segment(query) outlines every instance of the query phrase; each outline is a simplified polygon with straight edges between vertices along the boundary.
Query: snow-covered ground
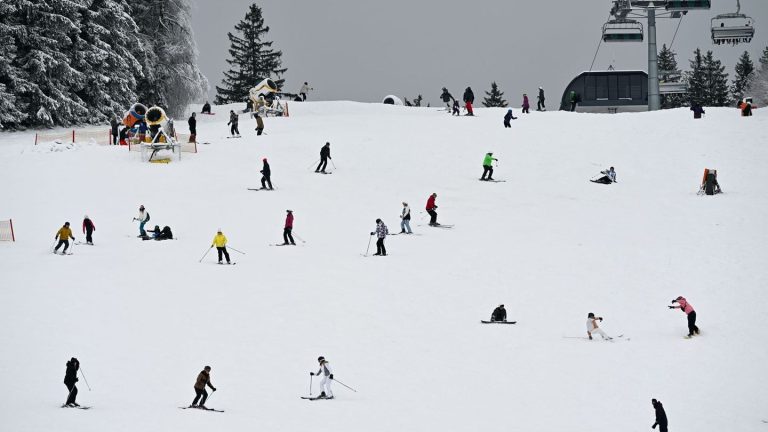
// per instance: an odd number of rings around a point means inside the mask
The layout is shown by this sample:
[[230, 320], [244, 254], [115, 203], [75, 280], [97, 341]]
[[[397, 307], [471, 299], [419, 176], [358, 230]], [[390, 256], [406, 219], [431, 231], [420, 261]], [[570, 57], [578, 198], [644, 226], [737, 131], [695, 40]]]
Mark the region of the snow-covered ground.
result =
[[[753, 118], [741, 118], [735, 109], [709, 109], [701, 121], [685, 109], [641, 114], [597, 115], [556, 112], [520, 114], [510, 130], [502, 128], [503, 109], [478, 109], [476, 118], [454, 118], [435, 108], [408, 108], [346, 102], [290, 103], [290, 118], [266, 119], [266, 136], [256, 137], [253, 120], [241, 115], [242, 139], [227, 139], [227, 107], [216, 107], [217, 116], [198, 116], [199, 150], [167, 165], [143, 163], [123, 147], [80, 145], [66, 151], [34, 151], [32, 132], [0, 135], [0, 219], [13, 217], [17, 243], [0, 243], [0, 272], [2, 276], [0, 429], [7, 431], [204, 431], [217, 430], [334, 431], [644, 431], [653, 424], [652, 396], [664, 402], [672, 431], [766, 431], [768, 346], [765, 328], [768, 243], [768, 111], [757, 110]], [[402, 200], [412, 205], [416, 235], [387, 238], [388, 257], [362, 257], [377, 217], [397, 233]], [[338, 379], [358, 390], [356, 394], [335, 384], [336, 401], [303, 401], [319, 354], [328, 358]], [[50, 254], [54, 235], [64, 221], [72, 222], [78, 242], [84, 213], [96, 223], [95, 246], [76, 246], [71, 257]], [[59, 409], [67, 394], [63, 381], [66, 360], [78, 356], [92, 391], [80, 379], [78, 402], [95, 407], [88, 411]], [[178, 410], [192, 401], [195, 376], [207, 364], [217, 391], [207, 404], [226, 413]], [[151, 213], [150, 225], [170, 225], [178, 241], [140, 241], [132, 219], [141, 203]], [[219, 226], [242, 255], [231, 251], [236, 266], [216, 266], [213, 252], [198, 264]], [[612, 343], [562, 337], [583, 336], [587, 312], [604, 316], [603, 329], [631, 340]], [[665, 307], [678, 295], [686, 296], [697, 310], [702, 335], [686, 341], [685, 314]], [[718, 168], [723, 195], [696, 196], [703, 168]], [[278, 249], [286, 209], [295, 210], [295, 233], [307, 243]], [[436, 191], [440, 222], [456, 225], [451, 230], [425, 227], [424, 203]], [[316, 175], [312, 164], [325, 141], [331, 141], [334, 175]], [[257, 192], [262, 157], [270, 158], [276, 192]], [[487, 150], [500, 160], [494, 176], [506, 183], [478, 182]], [[501, 302], [516, 326], [480, 325]], [[607, 186], [586, 181], [611, 164], [617, 168], [619, 184]]]

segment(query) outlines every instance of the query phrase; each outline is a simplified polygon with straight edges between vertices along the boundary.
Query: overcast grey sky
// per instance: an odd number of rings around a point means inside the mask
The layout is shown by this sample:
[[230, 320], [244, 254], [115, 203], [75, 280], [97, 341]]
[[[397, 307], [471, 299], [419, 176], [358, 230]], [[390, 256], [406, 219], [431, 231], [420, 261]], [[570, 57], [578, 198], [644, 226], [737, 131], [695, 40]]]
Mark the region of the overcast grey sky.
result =
[[[611, 0], [476, 0], [472, 2], [449, 0], [265, 0], [259, 2], [275, 48], [283, 51], [283, 64], [287, 67], [285, 91], [296, 92], [305, 80], [316, 90], [309, 95], [310, 100], [380, 101], [387, 93], [413, 98], [419, 93], [434, 106], [444, 85], [457, 97], [470, 85], [478, 98], [495, 80], [512, 106], [519, 106], [523, 93], [534, 94], [542, 84], [553, 107], [572, 77], [589, 68], [601, 35], [601, 27], [608, 17]], [[711, 11], [691, 11], [684, 17], [673, 46], [681, 68], [685, 70], [695, 48], [714, 51], [732, 78], [734, 64], [743, 51], [748, 50], [755, 63], [768, 42], [768, 0], [741, 0], [742, 12], [755, 18], [756, 33], [752, 43], [734, 46], [713, 46], [710, 37], [710, 18], [717, 14], [736, 11], [736, 0], [714, 0]], [[201, 69], [211, 83], [211, 101], [227, 67], [228, 33], [246, 12], [251, 0], [193, 0], [192, 22], [199, 51]], [[613, 64], [616, 69], [647, 69], [647, 43], [603, 43], [593, 69], [604, 69]], [[660, 19], [658, 23], [658, 44], [671, 44], [678, 20]]]

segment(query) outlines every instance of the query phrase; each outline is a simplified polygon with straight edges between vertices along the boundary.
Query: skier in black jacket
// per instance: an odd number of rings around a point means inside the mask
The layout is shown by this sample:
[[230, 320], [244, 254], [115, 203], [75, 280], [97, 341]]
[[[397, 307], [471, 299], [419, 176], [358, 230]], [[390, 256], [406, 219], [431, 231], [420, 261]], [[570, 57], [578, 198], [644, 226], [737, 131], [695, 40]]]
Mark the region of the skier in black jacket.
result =
[[472, 106], [474, 102], [474, 96], [473, 92], [470, 87], [467, 87], [465, 91], [463, 96], [463, 100], [465, 103], [465, 107], [467, 110], [467, 114], [465, 115], [472, 116], [473, 116], [473, 110]]
[[197, 113], [193, 112], [188, 120], [188, 124], [191, 137], [190, 136], [190, 141], [194, 143], [193, 139], [196, 135], [196, 114]]
[[656, 400], [657, 399], [652, 399], [652, 405], [655, 410], [655, 422], [652, 426], [653, 430], [658, 424], [660, 432], [667, 432], [668, 422], [665, 411], [661, 402]]
[[270, 166], [268, 163], [267, 158], [263, 158], [263, 167], [261, 171], [262, 175], [261, 183], [262, 185], [261, 189], [267, 189], [267, 184], [269, 185], [268, 189], [273, 191], [273, 188], [270, 177], [271, 177], [271, 171]]
[[330, 153], [330, 143], [328, 142], [321, 148], [320, 155], [320, 162], [316, 168], [315, 172], [319, 172], [326, 173], [325, 169], [327, 168], [328, 159], [332, 159]]
[[545, 103], [545, 98], [544, 91], [542, 87], [539, 87], [538, 97], [537, 104], [537, 111], [539, 111], [546, 110]]
[[75, 383], [79, 381], [77, 376], [79, 368], [79, 360], [73, 357], [71, 360], [66, 363], [66, 371], [64, 381], [64, 383], [69, 391], [65, 406], [72, 407], [79, 407], [80, 405], [76, 403], [76, 399], [78, 391]]
[[517, 119], [517, 118], [513, 116], [513, 112], [511, 108], [510, 108], [504, 117], [504, 127], [506, 128], [511, 128], [510, 121], [511, 120]]
[[446, 87], [442, 87], [442, 93], [440, 97], [443, 102], [446, 103], [448, 112], [451, 112], [451, 101], [455, 101], [454, 97], [450, 94]]

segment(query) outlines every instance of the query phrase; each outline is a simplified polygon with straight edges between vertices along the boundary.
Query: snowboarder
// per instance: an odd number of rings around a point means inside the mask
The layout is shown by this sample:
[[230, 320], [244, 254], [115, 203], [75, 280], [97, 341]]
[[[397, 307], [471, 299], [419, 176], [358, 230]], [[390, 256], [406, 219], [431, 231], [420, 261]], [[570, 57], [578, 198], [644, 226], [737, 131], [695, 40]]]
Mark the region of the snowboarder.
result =
[[405, 202], [402, 202], [403, 208], [400, 216], [401, 220], [401, 233], [412, 234], [412, 231], [410, 225], [410, 221], [411, 217], [409, 205]]
[[543, 87], [540, 86], [539, 89], [537, 100], [537, 111], [541, 111], [546, 110], [545, 105], [545, 97]]
[[377, 251], [374, 256], [387, 256], [386, 249], [384, 243], [385, 238], [388, 234], [388, 230], [386, 226], [381, 219], [376, 219], [376, 226], [375, 231], [370, 233], [370, 235], [377, 235], [377, 241], [376, 245], [377, 247]]
[[667, 432], [668, 421], [666, 415], [665, 411], [661, 402], [656, 400], [657, 399], [652, 399], [652, 405], [655, 411], [655, 422], [652, 426], [652, 429], [655, 429], [658, 424], [659, 428], [659, 432]]
[[504, 117], [504, 126], [505, 128], [509, 128], [511, 127], [510, 122], [510, 120], [514, 120], [518, 118], [514, 117], [512, 109], [510, 108]]
[[436, 226], [441, 225], [437, 221], [437, 214], [435, 210], [439, 207], [435, 203], [437, 195], [436, 193], [432, 193], [428, 199], [426, 206], [426, 210], [430, 216], [430, 220], [429, 225], [432, 226]]
[[451, 112], [451, 101], [456, 101], [454, 97], [450, 94], [446, 87], [442, 87], [442, 93], [440, 97], [443, 102], [446, 103], [448, 113], [449, 112]]
[[460, 105], [458, 100], [454, 99], [453, 102], [453, 107], [452, 116], [454, 115], [459, 116], [460, 114]]
[[592, 334], [598, 334], [605, 340], [612, 340], [612, 338], [605, 333], [598, 325], [598, 321], [602, 322], [604, 318], [600, 317], [596, 317], [593, 313], [589, 312], [586, 324], [588, 337], [592, 341]]
[[139, 237], [146, 238], [147, 236], [146, 232], [144, 228], [146, 223], [150, 220], [150, 216], [143, 205], [140, 205], [139, 212], [138, 216], [133, 218], [134, 221], [139, 221], [140, 223], [139, 227], [140, 233]]
[[263, 167], [261, 171], [262, 175], [261, 183], [262, 185], [261, 189], [267, 189], [267, 184], [269, 185], [268, 189], [273, 191], [273, 187], [271, 181], [271, 169], [269, 164], [267, 158], [263, 158]]
[[[206, 409], [205, 404], [208, 394], [205, 388], [207, 386], [211, 388], [214, 393], [217, 389], [211, 384], [210, 377], [211, 366], [205, 366], [203, 370], [198, 375], [194, 387], [196, 394], [196, 396], [189, 408], [199, 408]], [[200, 402], [198, 406], [198, 401]]]
[[211, 114], [211, 106], [209, 102], [207, 100], [206, 102], [203, 106], [201, 112], [203, 114]]
[[[498, 159], [493, 157], [493, 152], [488, 152], [485, 156], [483, 162], [483, 167], [484, 171], [482, 175], [480, 180], [484, 181], [488, 180], [489, 181], [493, 180], [492, 176], [493, 174], [493, 167], [492, 165], [493, 161], [498, 161]], [[486, 179], [486, 175], [488, 176]]]
[[702, 118], [702, 114], [706, 114], [703, 108], [700, 104], [696, 103], [692, 103], [690, 110], [693, 111], [694, 115], [694, 119], [700, 119]]
[[333, 399], [333, 394], [331, 388], [331, 382], [333, 379], [333, 373], [329, 365], [329, 362], [322, 356], [318, 357], [319, 369], [317, 372], [310, 372], [310, 376], [323, 376], [320, 385], [321, 393], [317, 398], [322, 398]]
[[686, 337], [691, 338], [694, 334], [699, 335], [699, 329], [696, 325], [696, 313], [694, 309], [690, 303], [682, 296], [678, 296], [678, 297], [670, 302], [677, 303], [677, 305], [669, 306], [668, 305], [669, 309], [679, 309], [687, 315], [687, 321], [689, 333]]
[[70, 407], [79, 407], [80, 405], [76, 403], [76, 399], [78, 392], [78, 390], [75, 383], [79, 381], [78, 375], [79, 367], [79, 362], [77, 358], [73, 357], [66, 364], [66, 369], [64, 382], [69, 392], [67, 399], [64, 405]]
[[223, 264], [222, 259], [222, 255], [226, 258], [227, 264], [231, 263], [229, 254], [226, 248], [227, 240], [226, 236], [222, 232], [220, 227], [212, 241], [212, 247], [216, 247], [218, 254], [218, 264]]
[[95, 226], [89, 216], [85, 214], [82, 226], [83, 232], [86, 236], [86, 243], [93, 246], [92, 234], [95, 230]]
[[188, 120], [188, 124], [190, 133], [189, 142], [196, 142], [196, 114], [197, 113], [193, 112]]
[[463, 100], [465, 103], [465, 107], [467, 111], [467, 116], [473, 116], [473, 110], [472, 106], [474, 102], [474, 96], [473, 92], [470, 87], [467, 87], [465, 91], [463, 96]]
[[230, 119], [227, 125], [231, 125], [231, 136], [233, 137], [237, 136], [239, 138], [240, 134], [238, 127], [239, 117], [237, 113], [236, 114], [234, 110], [230, 110]]
[[523, 94], [522, 112], [525, 113], [529, 113], [530, 103], [529, 105], [529, 100], [527, 94]]
[[58, 230], [54, 239], [58, 239], [58, 243], [55, 247], [53, 253], [57, 253], [58, 249], [63, 245], [64, 246], [62, 254], [66, 254], [66, 252], [69, 247], [69, 241], [70, 237], [74, 242], [75, 239], [72, 235], [69, 222], [65, 222], [65, 224]]
[[256, 128], [257, 136], [261, 136], [263, 134], [264, 126], [264, 122], [261, 115], [260, 116], [260, 112], [257, 111], [254, 115], [256, 120], [257, 126]]
[[319, 172], [326, 173], [325, 169], [327, 168], [328, 159], [332, 159], [330, 152], [330, 144], [328, 141], [321, 149], [320, 154], [320, 162], [316, 168], [315, 172]]
[[506, 310], [503, 304], [500, 304], [492, 313], [491, 319], [490, 321], [494, 322], [503, 321], [507, 321], [507, 315]]
[[614, 167], [611, 167], [607, 170], [603, 170], [599, 173], [603, 175], [598, 178], [589, 180], [596, 183], [607, 184], [616, 183], [616, 173]]
[[569, 97], [570, 105], [570, 112], [574, 112], [576, 108], [578, 100], [578, 96], [574, 89], [570, 93]]
[[302, 99], [302, 101], [306, 101], [307, 97], [307, 93], [311, 90], [313, 90], [313, 88], [309, 87], [308, 82], [304, 82], [304, 83], [301, 88], [300, 87], [299, 93]]
[[284, 241], [283, 245], [296, 245], [292, 235], [292, 231], [294, 219], [293, 215], [292, 210], [288, 209], [287, 211], [284, 227], [283, 235]]
[[112, 144], [117, 146], [119, 137], [119, 132], [118, 127], [120, 123], [118, 120], [117, 116], [113, 116], [111, 120], [110, 121], [111, 130]]

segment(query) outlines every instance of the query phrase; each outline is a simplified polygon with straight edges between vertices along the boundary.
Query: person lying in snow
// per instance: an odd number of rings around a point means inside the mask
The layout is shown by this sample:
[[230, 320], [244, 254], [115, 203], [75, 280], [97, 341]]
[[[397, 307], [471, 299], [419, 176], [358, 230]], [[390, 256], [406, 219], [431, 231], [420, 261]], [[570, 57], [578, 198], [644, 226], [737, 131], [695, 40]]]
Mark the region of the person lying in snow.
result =
[[153, 239], [156, 240], [162, 240], [173, 239], [173, 235], [170, 227], [166, 226], [161, 230], [157, 224], [153, 229], [149, 231], [152, 237], [147, 236], [142, 239], [147, 240]]
[[616, 173], [613, 166], [607, 170], [603, 170], [600, 177], [596, 176], [592, 178], [594, 179], [589, 180], [596, 183], [606, 184], [617, 183], [616, 177]]

